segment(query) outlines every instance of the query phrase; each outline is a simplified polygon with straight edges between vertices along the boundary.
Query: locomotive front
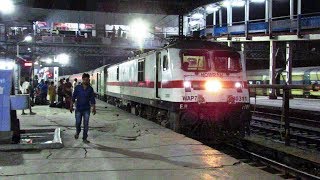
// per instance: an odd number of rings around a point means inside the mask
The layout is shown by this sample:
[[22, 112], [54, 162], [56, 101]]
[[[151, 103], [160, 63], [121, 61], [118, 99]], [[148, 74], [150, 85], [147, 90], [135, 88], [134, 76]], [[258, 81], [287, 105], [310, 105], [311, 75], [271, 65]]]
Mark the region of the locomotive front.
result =
[[230, 48], [218, 49], [180, 49], [178, 54], [181, 64], [180, 76], [183, 80], [183, 85], [184, 89], [182, 92], [180, 108], [182, 109], [181, 118], [182, 130], [187, 134], [191, 132], [196, 133], [204, 134], [211, 137], [221, 133], [229, 135], [239, 134], [244, 135], [245, 130], [249, 125], [250, 121], [249, 100], [249, 94], [246, 81], [245, 64], [242, 53], [237, 52]]

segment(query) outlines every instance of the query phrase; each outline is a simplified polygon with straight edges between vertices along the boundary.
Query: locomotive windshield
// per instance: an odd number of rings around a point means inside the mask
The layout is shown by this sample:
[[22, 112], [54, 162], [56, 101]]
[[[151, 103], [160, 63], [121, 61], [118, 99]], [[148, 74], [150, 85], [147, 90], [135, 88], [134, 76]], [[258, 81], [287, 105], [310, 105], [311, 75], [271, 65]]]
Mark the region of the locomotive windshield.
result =
[[185, 71], [206, 71], [208, 70], [208, 66], [207, 59], [209, 59], [208, 53], [206, 51], [194, 50], [186, 50], [181, 52], [182, 64], [182, 69]]
[[215, 52], [214, 52], [212, 57], [216, 71], [221, 72], [225, 72], [232, 73], [240, 72], [241, 70], [240, 58], [240, 54], [236, 52], [222, 51], [217, 51]]

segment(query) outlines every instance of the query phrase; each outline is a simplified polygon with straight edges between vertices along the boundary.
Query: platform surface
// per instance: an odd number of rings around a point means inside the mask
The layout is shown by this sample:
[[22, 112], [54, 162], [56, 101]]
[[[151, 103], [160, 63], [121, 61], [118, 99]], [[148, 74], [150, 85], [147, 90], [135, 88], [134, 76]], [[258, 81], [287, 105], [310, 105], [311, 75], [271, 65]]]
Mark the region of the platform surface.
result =
[[[289, 107], [293, 109], [307, 110], [310, 111], [319, 111], [320, 113], [320, 99], [314, 99], [298, 98], [294, 98], [289, 100]], [[256, 99], [253, 97], [250, 98], [250, 103], [253, 105], [259, 105], [277, 107], [282, 107], [282, 97], [278, 97], [277, 99], [270, 99], [266, 96], [257, 96]]]
[[74, 139], [75, 128], [74, 126], [75, 122], [74, 115], [64, 109], [50, 108], [46, 106], [36, 106], [32, 109], [38, 114], [35, 116], [19, 116], [21, 122], [21, 127], [26, 129], [53, 128], [60, 127], [62, 130], [62, 137], [65, 148], [59, 149], [48, 149], [36, 151], [0, 152], [0, 179], [4, 180], [19, 179], [104, 179], [112, 180], [113, 179], [166, 179], [269, 179], [280, 179], [280, 177], [248, 165], [223, 153], [204, 145], [199, 142], [176, 133], [152, 122], [141, 118], [118, 109], [101, 101], [97, 101], [97, 115], [91, 117], [89, 135], [90, 144], [84, 144], [81, 139], [82, 133], [78, 140]]

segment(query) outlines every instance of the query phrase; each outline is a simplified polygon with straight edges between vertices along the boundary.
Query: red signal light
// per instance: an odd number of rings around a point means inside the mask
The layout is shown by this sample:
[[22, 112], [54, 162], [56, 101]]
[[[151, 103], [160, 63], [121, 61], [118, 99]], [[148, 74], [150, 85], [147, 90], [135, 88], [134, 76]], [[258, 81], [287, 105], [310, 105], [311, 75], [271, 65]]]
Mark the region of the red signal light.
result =
[[31, 67], [32, 66], [32, 62], [27, 62], [23, 64], [25, 65], [23, 66], [27, 67]]

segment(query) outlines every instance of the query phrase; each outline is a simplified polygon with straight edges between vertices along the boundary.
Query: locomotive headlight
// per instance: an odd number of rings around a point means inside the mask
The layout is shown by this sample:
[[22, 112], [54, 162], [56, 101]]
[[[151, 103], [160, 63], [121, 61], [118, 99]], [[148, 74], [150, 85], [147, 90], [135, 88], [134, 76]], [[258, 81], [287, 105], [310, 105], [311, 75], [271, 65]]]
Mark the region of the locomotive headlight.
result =
[[184, 87], [186, 88], [190, 88], [191, 86], [191, 82], [189, 81], [184, 81]]
[[222, 85], [220, 81], [214, 80], [210, 81], [207, 81], [205, 84], [205, 88], [207, 91], [214, 92], [218, 92], [221, 88], [222, 90]]
[[241, 88], [241, 86], [242, 86], [240, 82], [236, 82], [235, 84], [235, 88]]
[[184, 83], [183, 84], [185, 88], [185, 92], [191, 92], [191, 82], [189, 81], [184, 81]]

